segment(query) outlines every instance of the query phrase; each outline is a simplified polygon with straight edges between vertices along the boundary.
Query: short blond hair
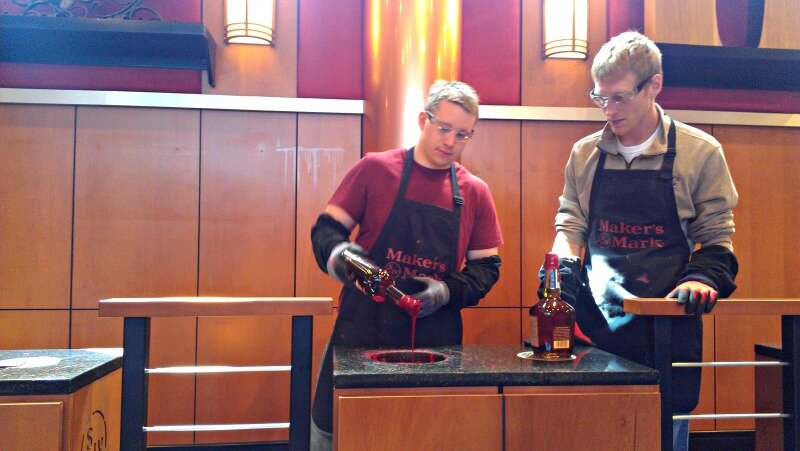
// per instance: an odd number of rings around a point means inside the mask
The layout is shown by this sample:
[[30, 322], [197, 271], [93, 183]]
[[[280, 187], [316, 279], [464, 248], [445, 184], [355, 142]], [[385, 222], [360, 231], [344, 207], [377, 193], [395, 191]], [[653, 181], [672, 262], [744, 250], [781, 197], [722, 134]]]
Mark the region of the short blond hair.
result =
[[654, 42], [637, 31], [626, 31], [614, 37], [602, 46], [592, 62], [591, 75], [594, 81], [613, 79], [620, 77], [629, 72], [635, 74], [639, 80], [645, 80], [656, 74], [662, 74], [662, 54]]
[[431, 85], [425, 105], [425, 110], [433, 112], [441, 101], [449, 101], [456, 104], [469, 113], [477, 117], [479, 108], [479, 99], [475, 90], [467, 84], [459, 81], [455, 81], [437, 80]]

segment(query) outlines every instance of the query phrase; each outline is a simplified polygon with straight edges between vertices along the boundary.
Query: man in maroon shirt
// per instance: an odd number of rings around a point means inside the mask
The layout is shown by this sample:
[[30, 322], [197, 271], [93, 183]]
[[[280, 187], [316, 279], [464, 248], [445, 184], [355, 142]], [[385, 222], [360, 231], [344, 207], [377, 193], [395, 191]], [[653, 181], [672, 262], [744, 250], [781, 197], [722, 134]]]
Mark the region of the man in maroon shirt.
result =
[[[419, 113], [420, 137], [415, 147], [367, 154], [349, 171], [312, 229], [311, 236], [316, 259], [322, 271], [345, 283], [340, 296], [338, 316], [320, 369], [312, 416], [312, 449], [330, 448], [332, 425], [332, 345], [360, 347], [408, 347], [411, 341], [411, 318], [392, 303], [376, 303], [348, 283], [341, 255], [344, 250], [362, 254], [388, 271], [400, 289], [421, 301], [415, 335], [415, 344], [426, 347], [461, 344], [463, 330], [460, 309], [476, 305], [498, 280], [500, 261], [498, 251], [502, 238], [493, 200], [487, 184], [456, 162], [472, 136], [478, 117], [478, 98], [471, 86], [455, 81], [438, 81], [431, 86], [424, 110]], [[354, 242], [349, 240], [354, 225], [360, 225]]]

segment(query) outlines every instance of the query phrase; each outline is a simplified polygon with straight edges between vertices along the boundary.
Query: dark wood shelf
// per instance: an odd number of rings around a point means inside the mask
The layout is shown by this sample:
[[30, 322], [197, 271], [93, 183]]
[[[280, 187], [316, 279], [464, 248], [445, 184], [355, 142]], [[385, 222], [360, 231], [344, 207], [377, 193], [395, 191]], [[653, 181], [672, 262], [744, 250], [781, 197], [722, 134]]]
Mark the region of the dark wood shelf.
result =
[[215, 42], [201, 22], [171, 22], [144, 20], [92, 19], [38, 16], [18, 16], [0, 15], [0, 61], [18, 63], [101, 66], [147, 67], [206, 70], [210, 86], [214, 85], [214, 60]]
[[666, 86], [791, 91], [800, 91], [800, 50], [711, 46], [659, 43], [658, 46], [662, 53]]

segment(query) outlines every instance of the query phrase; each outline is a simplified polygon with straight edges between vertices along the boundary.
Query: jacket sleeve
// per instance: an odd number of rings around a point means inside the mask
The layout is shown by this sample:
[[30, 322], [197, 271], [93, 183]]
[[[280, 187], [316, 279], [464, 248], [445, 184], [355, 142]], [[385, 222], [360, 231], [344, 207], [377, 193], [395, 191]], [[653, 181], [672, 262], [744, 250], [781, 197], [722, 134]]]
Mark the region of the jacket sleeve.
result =
[[721, 298], [729, 297], [736, 290], [735, 278], [738, 272], [738, 261], [733, 252], [726, 247], [719, 245], [704, 246], [692, 253], [677, 285], [687, 281], [698, 281], [706, 284], [717, 290]]
[[340, 243], [349, 240], [350, 231], [346, 227], [331, 216], [327, 214], [321, 214], [318, 218], [316, 223], [311, 230], [311, 236], [312, 246], [316, 261], [320, 269], [327, 274], [327, 261], [334, 247]]
[[449, 307], [460, 309], [477, 305], [479, 301], [487, 294], [499, 278], [499, 269], [501, 265], [501, 261], [499, 256], [495, 255], [493, 256], [467, 261], [465, 267], [459, 272], [450, 273], [444, 276], [443, 280], [448, 286], [450, 293], [450, 298]]

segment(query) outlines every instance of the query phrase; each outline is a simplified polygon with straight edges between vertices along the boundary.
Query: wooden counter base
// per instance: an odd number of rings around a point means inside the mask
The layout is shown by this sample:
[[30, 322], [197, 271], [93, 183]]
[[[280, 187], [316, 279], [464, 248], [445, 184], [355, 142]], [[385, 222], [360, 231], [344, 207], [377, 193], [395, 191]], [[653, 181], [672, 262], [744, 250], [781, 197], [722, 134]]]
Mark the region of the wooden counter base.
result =
[[599, 445], [604, 449], [627, 450], [660, 450], [660, 398], [658, 386], [623, 385], [619, 386], [542, 386], [508, 387], [495, 387], [455, 387], [375, 389], [339, 389], [334, 391], [334, 442], [337, 449], [355, 450], [370, 449], [396, 450], [409, 449], [410, 445], [434, 449], [505, 449], [509, 450], [538, 449], [596, 449]]
[[75, 451], [87, 449], [119, 449], [121, 376], [122, 370], [118, 369], [71, 394], [0, 396], [0, 450], [56, 450]]

